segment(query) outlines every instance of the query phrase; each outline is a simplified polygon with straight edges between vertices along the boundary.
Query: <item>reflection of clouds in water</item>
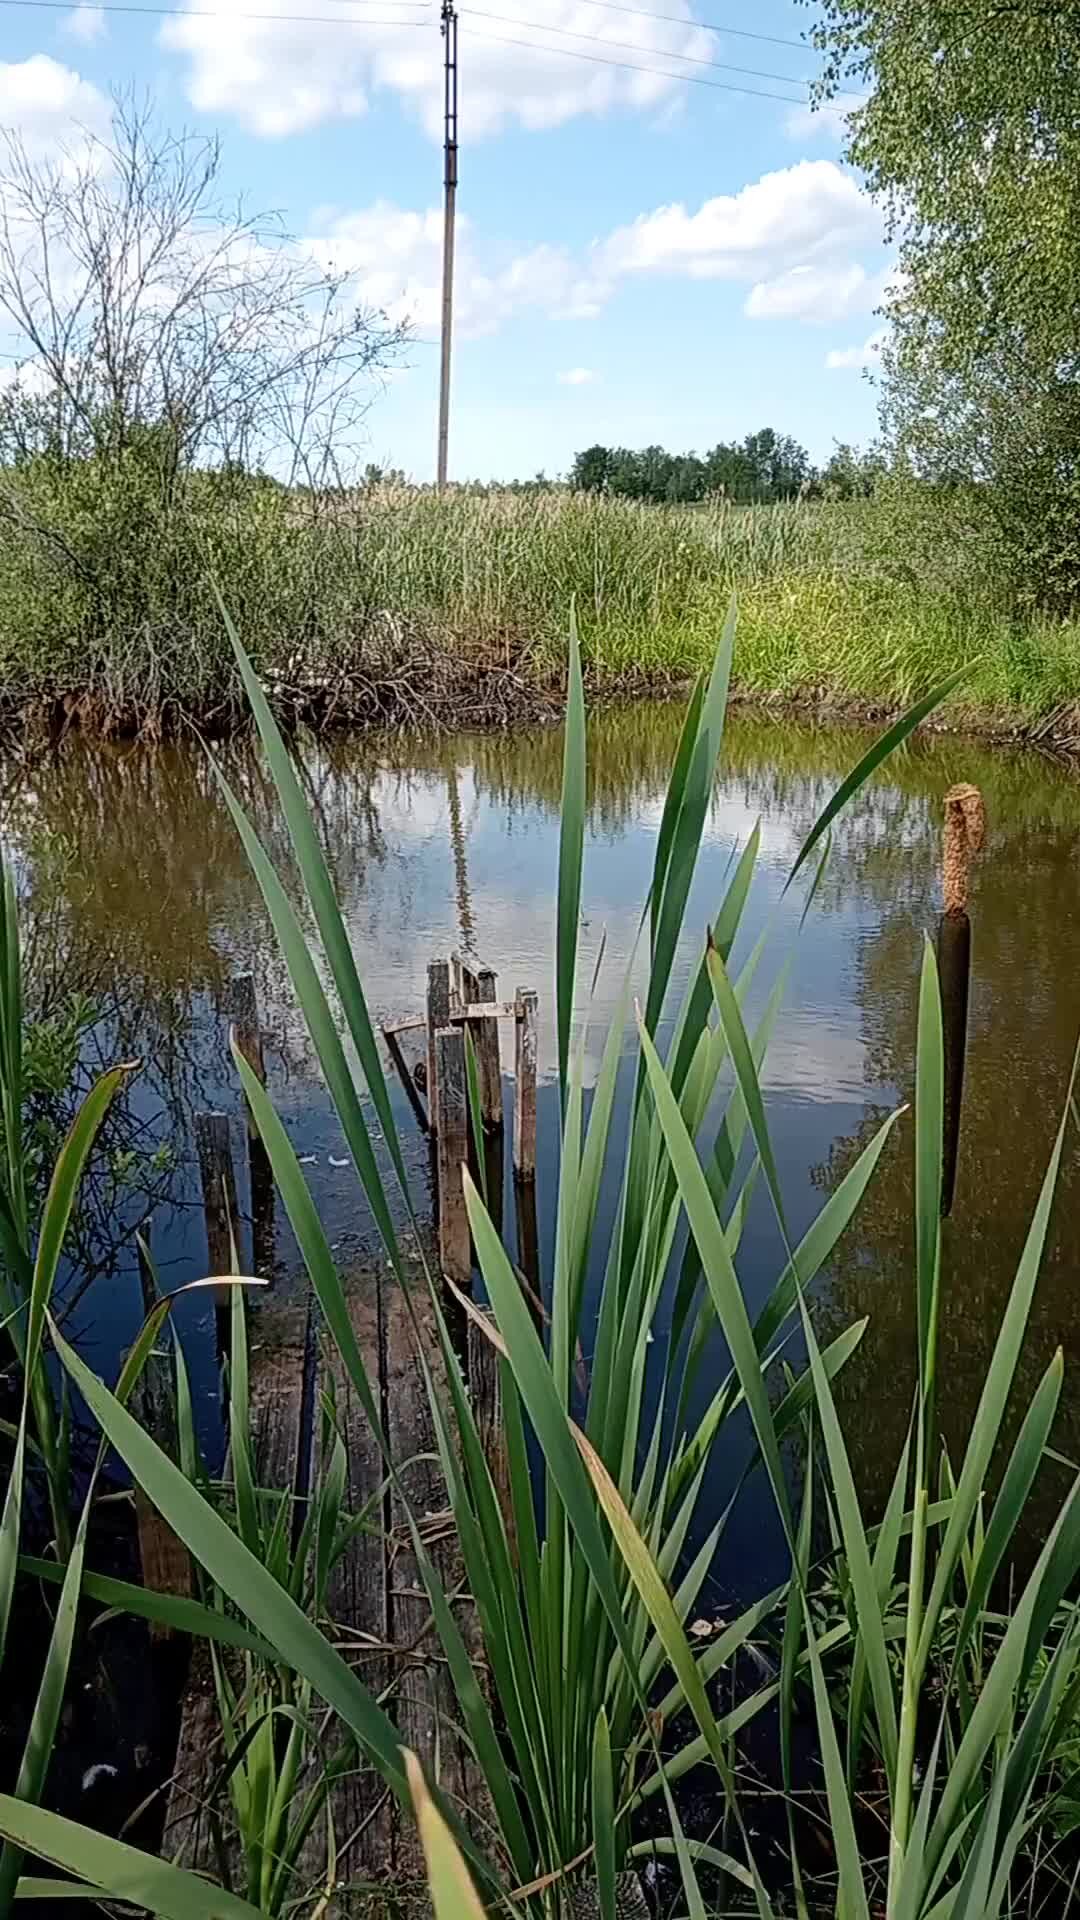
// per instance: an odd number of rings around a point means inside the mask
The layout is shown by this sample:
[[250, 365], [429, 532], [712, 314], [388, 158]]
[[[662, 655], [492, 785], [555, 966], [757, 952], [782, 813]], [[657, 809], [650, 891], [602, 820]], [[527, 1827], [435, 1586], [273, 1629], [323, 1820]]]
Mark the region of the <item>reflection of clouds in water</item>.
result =
[[787, 1093], [826, 1104], [842, 1099], [862, 1100], [865, 1096], [867, 1082], [866, 1049], [860, 1034], [857, 1013], [844, 1018], [834, 1009], [805, 1007], [781, 1017], [774, 1040], [768, 1051], [761, 1078], [764, 1093], [775, 1096]]
[[[755, 827], [759, 825], [759, 860], [765, 863], [791, 865], [798, 853], [802, 836], [789, 816], [780, 816], [759, 808], [737, 792], [727, 790], [721, 785], [711, 804], [703, 832], [703, 849], [718, 843], [727, 848], [745, 845]], [[657, 798], [642, 805], [636, 824], [643, 829], [658, 832], [663, 814], [664, 798], [662, 791]]]

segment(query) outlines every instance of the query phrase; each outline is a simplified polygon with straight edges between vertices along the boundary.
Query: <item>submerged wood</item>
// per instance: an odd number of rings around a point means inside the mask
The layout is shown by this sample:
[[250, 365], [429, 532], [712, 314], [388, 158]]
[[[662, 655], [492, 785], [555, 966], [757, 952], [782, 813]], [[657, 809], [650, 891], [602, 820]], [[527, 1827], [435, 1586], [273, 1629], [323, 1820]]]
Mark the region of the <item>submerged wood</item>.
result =
[[[364, 1684], [375, 1693], [428, 1772], [473, 1826], [481, 1845], [489, 1816], [480, 1775], [459, 1731], [454, 1690], [431, 1617], [409, 1528], [392, 1492], [379, 1444], [335, 1347], [326, 1341], [316, 1359], [316, 1399], [326, 1407], [343, 1441], [347, 1466], [346, 1512], [367, 1514], [369, 1525], [353, 1535], [330, 1576], [325, 1629]], [[447, 1595], [460, 1595], [463, 1583], [460, 1553], [441, 1475], [421, 1352], [438, 1394], [447, 1392], [435, 1313], [420, 1271], [408, 1263], [404, 1284], [386, 1266], [372, 1266], [347, 1283], [349, 1313], [364, 1366], [384, 1417], [387, 1442], [424, 1543]], [[203, 1648], [192, 1661], [162, 1850], [166, 1858], [217, 1878], [221, 1836], [235, 1891], [242, 1891], [242, 1869], [226, 1786], [208, 1799], [222, 1758], [209, 1658]], [[356, 1910], [374, 1913], [391, 1899], [411, 1907], [410, 1890], [420, 1898], [424, 1872], [412, 1821], [361, 1754], [334, 1785], [331, 1811], [337, 1847], [337, 1882], [374, 1884]], [[251, 1401], [256, 1483], [269, 1489], [294, 1487], [302, 1468], [300, 1450], [313, 1444], [301, 1421], [303, 1320], [271, 1310], [251, 1314]], [[326, 1880], [326, 1820], [317, 1823], [297, 1867], [297, 1899]], [[454, 1599], [455, 1617], [479, 1673], [482, 1666], [478, 1626], [470, 1602]], [[486, 1383], [471, 1386], [481, 1431], [494, 1442], [494, 1421], [485, 1403]], [[322, 1731], [323, 1749], [334, 1751], [345, 1733], [332, 1715]], [[349, 1899], [335, 1897], [331, 1912], [349, 1911]], [[261, 1323], [272, 1316], [273, 1333], [262, 1339]]]

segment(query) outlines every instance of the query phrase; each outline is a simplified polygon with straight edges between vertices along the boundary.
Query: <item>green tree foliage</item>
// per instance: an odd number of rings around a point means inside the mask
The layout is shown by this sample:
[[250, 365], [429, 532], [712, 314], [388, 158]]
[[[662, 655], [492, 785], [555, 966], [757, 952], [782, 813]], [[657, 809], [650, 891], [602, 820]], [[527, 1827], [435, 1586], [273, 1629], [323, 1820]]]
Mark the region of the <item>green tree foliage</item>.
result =
[[746, 436], [742, 442], [719, 443], [704, 456], [691, 452], [674, 455], [655, 445], [638, 450], [593, 445], [576, 455], [570, 477], [571, 487], [585, 491], [604, 492], [655, 503], [694, 503], [712, 495], [721, 495], [739, 503], [768, 503], [792, 499], [815, 488], [817, 477], [806, 450], [791, 437], [765, 428]]
[[982, 515], [987, 548], [1010, 594], [1066, 612], [1080, 601], [1080, 99], [1080, 8], [1071, 0], [1015, 0], [1014, 5], [947, 0], [915, 8], [905, 0], [823, 0], [825, 18], [814, 36], [827, 61], [822, 93], [856, 85], [866, 98], [851, 116], [847, 158], [863, 170], [899, 246], [900, 274], [887, 308], [894, 330], [884, 360], [884, 422], [892, 450], [917, 476], [965, 497], [964, 512]]

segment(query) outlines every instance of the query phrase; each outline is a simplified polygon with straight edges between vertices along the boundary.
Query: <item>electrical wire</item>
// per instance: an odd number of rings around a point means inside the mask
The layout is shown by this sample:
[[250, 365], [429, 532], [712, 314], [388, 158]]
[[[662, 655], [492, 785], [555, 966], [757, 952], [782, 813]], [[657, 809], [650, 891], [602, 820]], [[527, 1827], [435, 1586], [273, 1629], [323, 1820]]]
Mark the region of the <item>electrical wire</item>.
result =
[[[425, 20], [356, 17], [351, 15], [329, 16], [287, 13], [269, 13], [217, 8], [196, 8], [136, 4], [134, 0], [89, 0], [95, 10], [105, 14], [143, 15], [245, 20], [261, 22], [283, 22], [296, 24], [357, 25], [367, 27], [426, 27], [430, 23]], [[67, 12], [73, 11], [72, 0], [0, 0], [0, 5]], [[380, 4], [428, 7], [431, 0], [379, 0]], [[351, 0], [352, 4], [370, 4], [373, 0]]]
[[[584, 40], [630, 52], [647, 52], [701, 66], [751, 77], [776, 81], [784, 84], [808, 87], [813, 83], [803, 78], [766, 70], [751, 69], [725, 62], [659, 47], [641, 47], [639, 43], [629, 43], [613, 40], [604, 36], [556, 26], [536, 20], [520, 18], [466, 5], [458, 8], [459, 14], [495, 20], [503, 23]], [[697, 26], [702, 23], [688, 20], [684, 24]]]
[[[156, 5], [144, 0], [89, 0], [101, 14], [242, 20], [270, 24], [419, 28], [429, 25], [427, 20], [357, 16], [353, 14], [324, 15]], [[771, 99], [792, 106], [806, 106], [806, 98], [709, 79], [701, 74], [689, 74], [645, 63], [605, 57], [577, 49], [496, 33], [485, 26], [477, 37], [498, 44], [552, 53], [624, 71], [639, 72], [753, 98]], [[777, 75], [655, 48], [660, 57], [763, 78], [773, 78], [789, 85], [807, 87], [812, 83], [789, 76]], [[0, 0], [0, 6], [64, 12], [72, 11], [72, 0]], [[739, 31], [684, 17], [661, 15], [630, 6], [619, 6], [617, 10], [683, 25], [699, 25], [718, 32]], [[633, 43], [613, 42], [600, 35], [588, 35], [526, 19], [521, 24], [543, 32], [553, 32], [591, 40], [597, 44], [630, 48]], [[460, 12], [516, 25], [516, 17], [464, 6]], [[429, 9], [432, 0], [382, 0], [380, 4]], [[589, 4], [615, 7], [616, 0], [588, 0]], [[380, 0], [346, 0], [346, 4], [379, 4]], [[773, 39], [773, 43], [802, 47], [800, 43]], [[763, 41], [771, 36], [745, 35]]]
[[650, 19], [667, 21], [679, 25], [699, 25], [713, 31], [772, 45], [793, 48], [804, 53], [813, 52], [805, 41], [765, 34], [719, 22], [690, 20], [685, 16], [675, 16], [629, 4], [624, 0], [585, 0], [586, 4]]
[[[501, 44], [524, 48], [531, 51], [542, 51], [619, 69], [652, 74], [669, 79], [753, 97], [770, 99], [794, 106], [806, 106], [807, 100], [766, 90], [746, 88], [735, 84], [710, 80], [703, 75], [675, 72], [646, 64], [606, 58], [573, 48], [547, 45], [536, 41], [498, 34], [485, 27], [478, 37]], [[669, 58], [681, 58], [677, 54]]]

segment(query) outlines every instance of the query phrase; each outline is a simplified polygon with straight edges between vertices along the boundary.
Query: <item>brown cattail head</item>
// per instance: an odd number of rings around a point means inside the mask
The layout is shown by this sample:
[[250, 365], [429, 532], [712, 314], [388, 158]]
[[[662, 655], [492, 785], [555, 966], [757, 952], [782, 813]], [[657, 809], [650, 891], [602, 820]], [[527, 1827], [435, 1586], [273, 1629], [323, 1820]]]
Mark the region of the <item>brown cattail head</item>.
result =
[[943, 847], [943, 884], [944, 910], [946, 914], [964, 913], [967, 909], [971, 860], [982, 850], [986, 829], [986, 811], [980, 790], [972, 784], [961, 783], [949, 789], [944, 798], [945, 816]]

